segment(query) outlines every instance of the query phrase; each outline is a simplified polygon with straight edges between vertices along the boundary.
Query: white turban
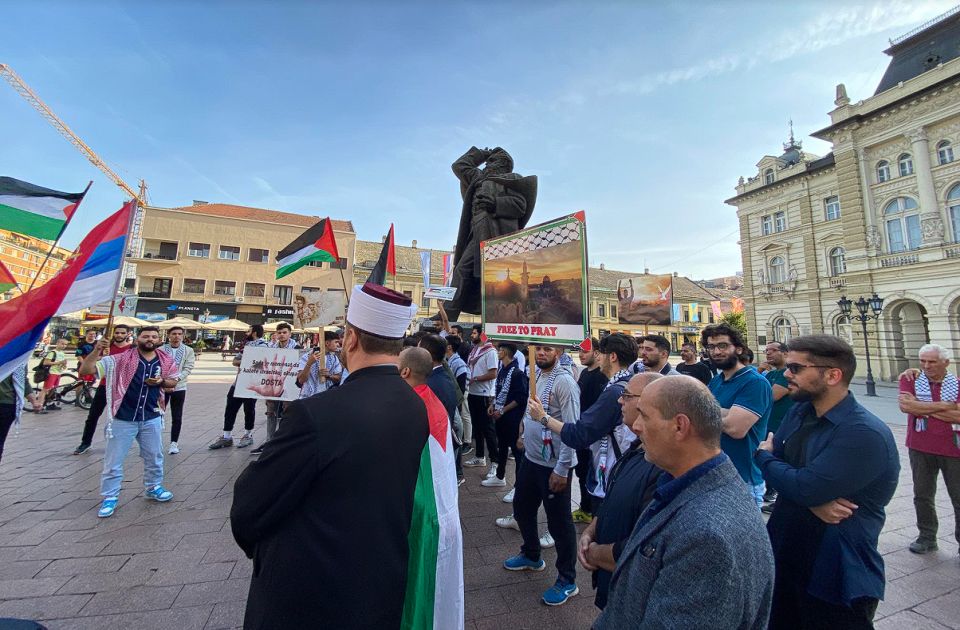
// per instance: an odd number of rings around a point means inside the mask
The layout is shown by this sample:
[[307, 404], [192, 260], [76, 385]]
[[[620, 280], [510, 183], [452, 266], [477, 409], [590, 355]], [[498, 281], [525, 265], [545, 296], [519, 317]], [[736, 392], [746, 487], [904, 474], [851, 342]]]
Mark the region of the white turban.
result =
[[402, 338], [417, 312], [418, 308], [409, 297], [380, 285], [368, 282], [363, 285], [357, 285], [353, 288], [346, 318], [347, 322], [354, 327], [377, 336], [394, 339]]

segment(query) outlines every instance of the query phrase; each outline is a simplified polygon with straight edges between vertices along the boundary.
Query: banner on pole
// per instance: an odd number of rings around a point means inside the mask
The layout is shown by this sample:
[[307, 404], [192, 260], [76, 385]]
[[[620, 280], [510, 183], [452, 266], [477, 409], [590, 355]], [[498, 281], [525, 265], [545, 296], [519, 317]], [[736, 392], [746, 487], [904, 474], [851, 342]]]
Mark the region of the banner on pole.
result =
[[293, 401], [299, 397], [300, 389], [296, 384], [296, 377], [299, 370], [300, 351], [293, 349], [272, 348], [264, 346], [244, 348], [238, 377], [236, 382], [235, 397], [274, 400]]
[[293, 327], [299, 329], [314, 328], [328, 325], [345, 316], [345, 293], [341, 291], [323, 290], [294, 294], [293, 315]]
[[674, 321], [680, 321], [679, 306], [675, 304], [671, 308], [673, 298], [672, 287], [673, 276], [669, 274], [660, 275], [647, 274], [619, 280], [617, 292], [619, 305], [618, 314], [618, 323], [625, 324], [670, 326], [672, 314]]
[[420, 252], [420, 258], [424, 287], [425, 290], [431, 286], [430, 278], [431, 260], [431, 252], [428, 250]]
[[455, 297], [457, 287], [442, 286], [444, 287], [435, 286], [428, 289], [424, 292], [424, 297], [430, 299], [436, 299], [444, 301], [451, 300]]

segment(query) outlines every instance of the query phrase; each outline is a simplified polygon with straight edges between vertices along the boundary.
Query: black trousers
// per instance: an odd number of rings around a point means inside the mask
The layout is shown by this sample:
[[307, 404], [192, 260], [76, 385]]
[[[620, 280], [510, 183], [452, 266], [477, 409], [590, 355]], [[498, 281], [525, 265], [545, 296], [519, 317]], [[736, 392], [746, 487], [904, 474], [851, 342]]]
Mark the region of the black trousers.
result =
[[578, 463], [575, 470], [579, 485], [580, 493], [580, 510], [595, 516], [596, 512], [593, 508], [592, 501], [594, 498], [587, 490], [587, 480], [590, 473], [592, 458], [592, 452], [588, 449], [578, 449], [577, 452]]
[[836, 604], [832, 604], [808, 594], [806, 586], [799, 580], [792, 580], [787, 576], [778, 575], [775, 583], [769, 630], [832, 630], [841, 628], [845, 630], [872, 630], [874, 617], [879, 603], [879, 599], [864, 597], [853, 600], [850, 607]]
[[106, 406], [106, 379], [102, 379], [101, 385], [97, 388], [85, 422], [81, 443], [88, 446], [92, 444], [92, 440], [96, 431], [98, 421]]
[[514, 417], [502, 417], [495, 421], [496, 436], [498, 441], [497, 462], [497, 476], [500, 480], [505, 478], [507, 461], [509, 452], [513, 453], [515, 461], [516, 470], [518, 474], [523, 452], [517, 448], [517, 442], [519, 435], [519, 429], [522, 416], [517, 415]]
[[0, 460], [2, 460], [3, 449], [5, 441], [8, 435], [9, 431], [15, 420], [16, 409], [14, 404], [0, 404]]
[[234, 396], [235, 390], [235, 385], [232, 385], [228, 391], [227, 396], [224, 417], [223, 431], [232, 431], [235, 425], [237, 414], [242, 406], [244, 415], [244, 427], [246, 431], [253, 431], [255, 422], [256, 399], [250, 398], [241, 398]]
[[560, 578], [566, 583], [574, 583], [576, 575], [576, 532], [571, 516], [571, 492], [569, 482], [564, 492], [554, 493], [549, 490], [549, 478], [554, 469], [533, 463], [528, 459], [524, 459], [517, 472], [513, 509], [523, 540], [521, 551], [528, 559], [535, 561], [540, 560], [541, 552], [537, 522], [537, 516], [540, 505], [544, 506], [547, 518], [548, 530], [555, 541], [557, 554], [556, 567]]
[[960, 543], [960, 458], [935, 455], [910, 449], [909, 458], [914, 486], [914, 501], [920, 540], [927, 542], [937, 542], [938, 522], [935, 501], [938, 475], [942, 473], [949, 498], [953, 504], [954, 516], [954, 536]]
[[489, 397], [475, 394], [468, 394], [468, 404], [472, 420], [474, 437], [476, 442], [475, 456], [481, 458], [485, 456], [485, 443], [492, 459], [498, 452], [498, 446], [495, 428], [487, 412]]
[[170, 407], [172, 416], [171, 433], [171, 442], [178, 442], [182, 424], [183, 409], [185, 401], [186, 390], [182, 390], [172, 392], [168, 394], [167, 401]]

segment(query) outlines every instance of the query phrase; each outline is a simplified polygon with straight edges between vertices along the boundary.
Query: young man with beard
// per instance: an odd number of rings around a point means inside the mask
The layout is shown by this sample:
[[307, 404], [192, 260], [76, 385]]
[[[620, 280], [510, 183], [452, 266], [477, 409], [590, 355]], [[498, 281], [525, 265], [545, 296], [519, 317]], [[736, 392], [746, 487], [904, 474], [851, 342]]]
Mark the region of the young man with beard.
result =
[[501, 366], [496, 381], [496, 395], [494, 401], [488, 409], [488, 413], [495, 423], [498, 443], [497, 466], [495, 474], [480, 482], [483, 487], [506, 487], [505, 477], [509, 450], [514, 454], [516, 470], [520, 466], [522, 453], [517, 446], [520, 428], [526, 406], [529, 391], [527, 382], [516, 358], [518, 354], [516, 346], [508, 342], [500, 342], [497, 347]]
[[[580, 391], [580, 410], [587, 410], [595, 403], [606, 386], [608, 379], [601, 368], [598, 351], [599, 342], [596, 338], [592, 338], [589, 352], [579, 350], [579, 361], [583, 367], [578, 378], [578, 384]], [[592, 463], [592, 453], [587, 449], [577, 449], [577, 457], [578, 461], [575, 471], [578, 478], [580, 493], [580, 507], [571, 514], [575, 523], [590, 523], [595, 511], [592, 505], [591, 496], [588, 491], [588, 484]]]
[[[267, 440], [272, 439], [276, 432], [278, 424], [282, 420], [283, 412], [286, 403], [278, 400], [265, 400]], [[292, 337], [292, 327], [287, 322], [280, 322], [277, 326], [277, 330], [272, 336], [268, 346], [272, 348], [291, 349], [302, 349]], [[251, 450], [250, 455], [259, 455], [262, 451], [262, 445]]]
[[[243, 353], [242, 349], [233, 359], [233, 366], [238, 369], [237, 376], [228, 391], [224, 416], [224, 422], [223, 435], [207, 447], [212, 450], [233, 446], [232, 431], [236, 421], [237, 414], [242, 406], [244, 413], [244, 433], [237, 444], [237, 448], [244, 448], [253, 444], [253, 432], [255, 424], [256, 403], [258, 399], [250, 398], [243, 398], [235, 396], [235, 390]], [[263, 337], [264, 332], [262, 324], [250, 325], [246, 335], [244, 347], [267, 347], [268, 343]]]
[[172, 414], [171, 441], [169, 448], [169, 454], [179, 454], [178, 442], [182, 426], [182, 418], [187, 386], [187, 379], [195, 366], [195, 353], [193, 349], [186, 345], [183, 341], [185, 330], [181, 327], [177, 326], [168, 330], [167, 335], [167, 343], [159, 348], [175, 360], [180, 377], [177, 385], [171, 390], [165, 392], [169, 400]]
[[[107, 404], [106, 389], [102, 380], [97, 389], [85, 422], [80, 445], [73, 451], [73, 455], [80, 455], [90, 449], [99, 419]], [[122, 324], [117, 324], [114, 328], [111, 342], [109, 348], [104, 354], [111, 356], [116, 356], [121, 353], [134, 350], [136, 346], [128, 342], [129, 330], [127, 326]]]
[[577, 462], [574, 450], [561, 442], [559, 434], [546, 426], [552, 419], [563, 424], [573, 424], [580, 415], [578, 388], [571, 374], [559, 361], [562, 349], [553, 346], [539, 345], [536, 350], [536, 392], [531, 392], [522, 426], [524, 460], [518, 471], [513, 506], [514, 515], [523, 539], [520, 553], [505, 560], [502, 566], [511, 571], [529, 570], [542, 571], [545, 567], [537, 527], [537, 514], [541, 503], [546, 513], [548, 529], [556, 544], [558, 577], [554, 585], [543, 594], [542, 601], [551, 606], [561, 605], [579, 592], [576, 583], [576, 533], [571, 516], [570, 472]]
[[878, 539], [885, 520], [885, 509], [896, 489], [900, 468], [899, 455], [890, 427], [856, 401], [848, 388], [857, 366], [853, 348], [834, 335], [810, 335], [791, 339], [786, 364], [790, 395], [796, 402], [776, 434], [770, 434], [754, 454], [766, 480], [779, 492], [767, 526], [776, 564], [776, 577], [770, 621], [770, 629], [870, 628], [885, 585], [883, 560], [878, 550]]
[[662, 335], [651, 334], [643, 336], [640, 340], [639, 351], [641, 360], [647, 371], [653, 371], [665, 376], [675, 375], [679, 374], [676, 370], [671, 367], [668, 361], [671, 350], [670, 342]]
[[469, 372], [467, 401], [470, 413], [476, 445], [475, 457], [462, 464], [467, 467], [484, 467], [488, 464], [485, 455], [485, 447], [490, 453], [491, 459], [496, 456], [498, 449], [495, 428], [487, 412], [489, 406], [495, 395], [495, 382], [498, 370], [498, 360], [496, 351], [491, 343], [481, 341], [482, 326], [474, 325], [471, 332], [471, 340], [473, 344], [467, 363]]
[[681, 374], [690, 376], [699, 380], [707, 386], [714, 375], [708, 365], [700, 360], [697, 353], [695, 344], [691, 343], [683, 343], [680, 353], [682, 361], [674, 368]]
[[722, 449], [729, 457], [745, 482], [751, 489], [759, 510], [763, 504], [765, 490], [764, 479], [752, 455], [764, 437], [773, 403], [771, 387], [767, 381], [754, 367], [741, 364], [741, 358], [747, 348], [740, 331], [726, 323], [708, 325], [701, 333], [703, 347], [709, 351], [713, 365], [720, 371], [710, 382], [709, 388], [722, 408], [723, 424]]
[[157, 350], [160, 340], [159, 328], [149, 326], [141, 329], [136, 342], [137, 350], [103, 357], [109, 343], [104, 339], [99, 342], [96, 350], [85, 358], [80, 368], [80, 374], [98, 374], [103, 380], [102, 386], [106, 388], [108, 423], [106, 429], [107, 442], [101, 479], [101, 494], [104, 498], [97, 515], [102, 518], [111, 517], [116, 510], [123, 478], [123, 462], [134, 440], [138, 441], [140, 454], [144, 461], [144, 481], [146, 498], [161, 502], [171, 501], [173, 494], [162, 487], [163, 475], [162, 419], [164, 411], [164, 388], [174, 388], [179, 381], [179, 372], [173, 358]]

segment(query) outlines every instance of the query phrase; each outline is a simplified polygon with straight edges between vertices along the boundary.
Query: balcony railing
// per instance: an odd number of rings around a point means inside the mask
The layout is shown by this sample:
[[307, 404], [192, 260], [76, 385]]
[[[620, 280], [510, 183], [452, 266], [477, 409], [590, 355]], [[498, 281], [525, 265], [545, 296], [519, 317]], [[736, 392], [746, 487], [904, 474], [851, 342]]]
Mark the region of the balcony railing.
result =
[[888, 256], [881, 259], [880, 264], [884, 268], [905, 266], [920, 263], [920, 258], [919, 254], [902, 254], [900, 255]]
[[832, 288], [842, 288], [846, 286], [846, 279], [841, 276], [834, 276], [829, 278], [829, 283]]

